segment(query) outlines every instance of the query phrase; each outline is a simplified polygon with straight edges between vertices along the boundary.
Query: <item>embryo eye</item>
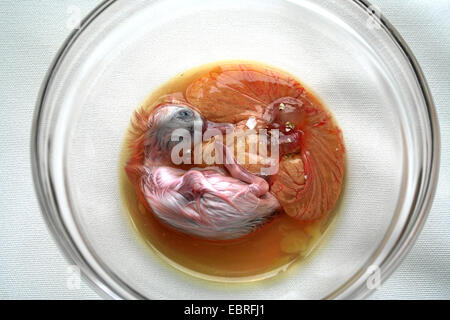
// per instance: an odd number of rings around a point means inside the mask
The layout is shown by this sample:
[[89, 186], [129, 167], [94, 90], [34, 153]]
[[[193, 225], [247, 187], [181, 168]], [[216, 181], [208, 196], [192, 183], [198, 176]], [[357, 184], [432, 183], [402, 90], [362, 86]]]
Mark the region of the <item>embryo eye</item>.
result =
[[183, 120], [192, 118], [193, 116], [193, 112], [190, 110], [184, 109], [177, 112], [177, 117], [183, 119]]

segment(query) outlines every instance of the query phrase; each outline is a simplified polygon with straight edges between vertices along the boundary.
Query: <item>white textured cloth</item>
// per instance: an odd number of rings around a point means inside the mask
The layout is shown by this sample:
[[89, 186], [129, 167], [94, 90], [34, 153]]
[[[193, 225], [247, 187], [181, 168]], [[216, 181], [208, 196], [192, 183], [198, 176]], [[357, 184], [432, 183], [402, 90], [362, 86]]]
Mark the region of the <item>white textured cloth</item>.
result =
[[[39, 209], [32, 182], [29, 151], [31, 122], [38, 90], [53, 57], [73, 25], [74, 13], [84, 15], [99, 2], [92, 0], [60, 0], [22, 1], [0, 0], [0, 203], [0, 299], [94, 299], [101, 298], [83, 281], [79, 287], [71, 281], [72, 272], [46, 228]], [[450, 214], [450, 99], [450, 95], [447, 91], [450, 86], [450, 0], [440, 0], [426, 1], [416, 0], [396, 2], [388, 0], [372, 0], [373, 4], [377, 6], [400, 32], [415, 54], [425, 73], [435, 101], [441, 126], [442, 149], [440, 179], [434, 204], [427, 223], [414, 248], [396, 271], [370, 298], [377, 299], [450, 299]]]

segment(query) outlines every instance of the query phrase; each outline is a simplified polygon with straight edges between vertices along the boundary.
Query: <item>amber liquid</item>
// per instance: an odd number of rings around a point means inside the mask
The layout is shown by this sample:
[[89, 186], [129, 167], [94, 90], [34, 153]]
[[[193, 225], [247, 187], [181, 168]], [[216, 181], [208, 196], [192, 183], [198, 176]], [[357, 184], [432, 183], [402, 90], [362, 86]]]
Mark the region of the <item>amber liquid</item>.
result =
[[[267, 278], [287, 269], [295, 261], [300, 261], [309, 255], [321, 238], [335, 214], [336, 210], [315, 221], [309, 222], [300, 222], [281, 212], [270, 222], [251, 234], [239, 239], [222, 241], [214, 241], [193, 237], [177, 231], [160, 222], [153, 214], [140, 203], [133, 185], [128, 181], [124, 168], [131, 154], [127, 148], [129, 136], [125, 136], [120, 165], [120, 181], [122, 200], [135, 228], [143, 239], [157, 254], [174, 267], [195, 276], [210, 280], [225, 281], [249, 281]], [[141, 107], [151, 109], [161, 96], [172, 93], [184, 92], [189, 84], [196, 79], [215, 67], [225, 63], [221, 62], [201, 66], [179, 74], [157, 89], [147, 98]], [[315, 98], [314, 103], [320, 105], [320, 101]], [[266, 68], [275, 68], [262, 65]], [[226, 63], [237, 63], [234, 61]]]

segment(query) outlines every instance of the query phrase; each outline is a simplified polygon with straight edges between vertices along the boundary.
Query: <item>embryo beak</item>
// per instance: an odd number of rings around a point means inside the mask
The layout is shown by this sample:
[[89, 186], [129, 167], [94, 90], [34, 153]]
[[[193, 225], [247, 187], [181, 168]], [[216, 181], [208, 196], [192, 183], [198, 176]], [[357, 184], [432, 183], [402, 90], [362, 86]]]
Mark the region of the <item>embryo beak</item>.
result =
[[229, 131], [232, 131], [234, 127], [232, 124], [226, 123], [218, 123], [206, 120], [204, 122], [204, 128], [203, 126], [204, 131], [215, 129], [215, 130], [219, 130], [221, 133], [226, 134], [228, 130]]

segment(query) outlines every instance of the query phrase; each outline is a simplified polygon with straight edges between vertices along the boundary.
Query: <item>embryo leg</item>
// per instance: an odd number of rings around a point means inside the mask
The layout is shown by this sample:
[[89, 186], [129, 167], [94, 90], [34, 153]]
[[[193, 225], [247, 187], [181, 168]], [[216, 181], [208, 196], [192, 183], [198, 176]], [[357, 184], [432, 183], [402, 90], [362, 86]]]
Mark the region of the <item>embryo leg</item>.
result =
[[236, 162], [234, 155], [227, 146], [222, 143], [216, 142], [222, 147], [224, 154], [225, 163], [224, 164], [225, 168], [227, 169], [231, 176], [244, 182], [249, 184], [249, 191], [253, 193], [255, 196], [260, 197], [267, 193], [269, 190], [269, 185], [264, 179], [254, 175], [248, 171]]

